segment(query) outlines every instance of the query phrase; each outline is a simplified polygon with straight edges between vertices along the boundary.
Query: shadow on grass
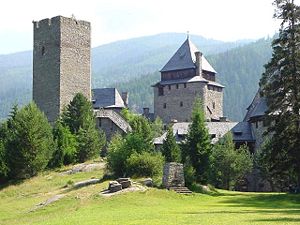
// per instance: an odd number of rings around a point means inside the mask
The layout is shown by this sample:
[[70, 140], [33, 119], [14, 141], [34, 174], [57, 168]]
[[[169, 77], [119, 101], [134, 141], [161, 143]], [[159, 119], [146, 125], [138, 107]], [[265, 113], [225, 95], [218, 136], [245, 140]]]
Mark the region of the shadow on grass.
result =
[[278, 218], [262, 219], [256, 219], [251, 221], [256, 222], [281, 222], [285, 224], [285, 223], [289, 222], [293, 222], [299, 224], [300, 220], [300, 218], [295, 218], [281, 217], [283, 218]]
[[273, 193], [255, 194], [251, 193], [247, 193], [245, 194], [235, 195], [235, 198], [230, 198], [226, 200], [222, 201], [222, 203], [225, 203], [230, 204], [231, 207], [251, 207], [269, 209], [284, 209], [289, 208], [296, 209], [300, 209], [300, 194], [293, 194], [279, 193], [281, 194], [276, 193], [272, 194]]
[[4, 181], [4, 182], [0, 184], [0, 191], [1, 191], [10, 186], [15, 185], [19, 185], [23, 183], [26, 179], [22, 179], [18, 180], [14, 180]]

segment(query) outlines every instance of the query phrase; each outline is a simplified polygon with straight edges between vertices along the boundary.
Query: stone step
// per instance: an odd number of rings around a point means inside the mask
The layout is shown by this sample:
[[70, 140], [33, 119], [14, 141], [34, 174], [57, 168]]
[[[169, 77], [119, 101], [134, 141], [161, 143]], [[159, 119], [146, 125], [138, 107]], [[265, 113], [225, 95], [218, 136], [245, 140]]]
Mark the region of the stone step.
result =
[[176, 193], [185, 194], [192, 194], [192, 190], [191, 192], [187, 187], [170, 187], [169, 190], [172, 190], [176, 192]]

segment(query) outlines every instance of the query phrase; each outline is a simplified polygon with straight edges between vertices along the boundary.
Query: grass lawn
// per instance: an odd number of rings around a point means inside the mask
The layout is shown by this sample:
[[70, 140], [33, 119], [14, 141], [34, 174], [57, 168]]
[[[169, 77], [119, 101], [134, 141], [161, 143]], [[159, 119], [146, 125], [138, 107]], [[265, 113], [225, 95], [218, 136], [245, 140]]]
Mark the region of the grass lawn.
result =
[[[99, 192], [108, 187], [108, 181], [75, 190], [71, 188], [62, 188], [69, 182], [75, 182], [95, 177], [103, 177], [103, 171], [92, 171], [94, 172], [81, 173], [70, 175], [63, 175], [53, 172], [47, 172], [22, 183], [0, 188], [0, 224], [37, 224], [41, 225], [48, 224], [112, 224], [119, 225], [130, 224], [134, 225], [157, 224], [206, 224], [210, 225], [258, 224], [300, 224], [300, 195], [257, 193], [247, 193], [220, 191], [219, 196], [213, 196], [201, 194], [182, 195], [169, 191], [152, 188], [144, 192], [127, 193], [109, 197], [100, 196]], [[66, 194], [62, 199], [38, 210], [31, 211], [36, 205], [57, 194]]]

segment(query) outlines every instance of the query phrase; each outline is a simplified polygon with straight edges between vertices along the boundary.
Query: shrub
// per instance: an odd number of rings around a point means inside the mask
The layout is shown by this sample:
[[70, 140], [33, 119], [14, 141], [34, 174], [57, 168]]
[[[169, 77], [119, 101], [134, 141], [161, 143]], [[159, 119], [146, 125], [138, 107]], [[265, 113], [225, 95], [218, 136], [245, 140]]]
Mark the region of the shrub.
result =
[[144, 137], [137, 133], [128, 133], [124, 138], [120, 135], [119, 134], [114, 136], [111, 141], [108, 147], [108, 153], [107, 157], [109, 168], [114, 172], [116, 176], [124, 176], [127, 174], [126, 165], [126, 160], [135, 152], [139, 154], [143, 153], [144, 152], [151, 152], [153, 151], [153, 147], [147, 142], [145, 142]]
[[115, 134], [112, 138], [108, 146], [108, 153], [107, 157], [108, 167], [116, 176], [121, 176], [125, 175], [126, 171], [126, 166], [125, 168], [127, 158], [129, 158], [131, 154], [131, 149], [129, 149], [125, 148], [125, 139], [119, 134]]
[[152, 177], [156, 176], [161, 175], [163, 168], [164, 162], [164, 158], [161, 154], [161, 153], [154, 152], [150, 153], [148, 152], [144, 152], [140, 154], [136, 153], [134, 153], [126, 160], [127, 166], [127, 174], [131, 176], [135, 176], [139, 177], [148, 176]]
[[55, 167], [59, 167], [63, 165], [65, 165], [76, 162], [77, 147], [78, 145], [76, 138], [76, 136], [71, 133], [68, 127], [68, 126], [63, 125], [60, 121], [57, 121], [53, 130], [54, 140], [56, 145], [56, 149], [49, 164], [49, 166], [53, 168]]

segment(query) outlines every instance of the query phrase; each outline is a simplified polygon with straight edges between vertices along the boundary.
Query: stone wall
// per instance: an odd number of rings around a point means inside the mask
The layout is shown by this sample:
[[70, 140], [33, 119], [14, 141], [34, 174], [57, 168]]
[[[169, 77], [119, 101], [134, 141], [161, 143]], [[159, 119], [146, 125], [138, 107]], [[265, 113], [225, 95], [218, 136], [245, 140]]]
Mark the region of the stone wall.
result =
[[[169, 123], [175, 119], [179, 122], [191, 122], [191, 115], [196, 95], [198, 96], [203, 100], [205, 114], [207, 119], [215, 118], [216, 119], [223, 116], [223, 95], [222, 91], [220, 92], [212, 90], [208, 90], [206, 83], [202, 82], [194, 82], [185, 84], [181, 83], [177, 84], [167, 85], [163, 87], [163, 95], [159, 95], [159, 87], [157, 86], [154, 87], [154, 115], [155, 117], [159, 116], [163, 121], [165, 123]], [[207, 105], [210, 109], [210, 112], [207, 107]]]
[[255, 149], [254, 151], [258, 150], [263, 144], [265, 137], [264, 138], [263, 134], [266, 130], [268, 128], [264, 126], [262, 120], [257, 120], [259, 121], [251, 122], [251, 127], [255, 140]]
[[223, 117], [223, 90], [219, 88], [219, 90], [209, 90], [207, 85], [205, 88], [205, 90], [204, 105], [209, 108], [209, 111], [206, 107], [205, 113], [206, 111], [206, 118], [211, 118], [218, 119], [221, 117]]
[[183, 187], [185, 186], [184, 173], [183, 168], [183, 164], [179, 163], [171, 162], [170, 163], [166, 163], [164, 166], [163, 173], [163, 178], [162, 183], [163, 187], [167, 188], [172, 187]]
[[74, 19], [58, 16], [54, 18], [33, 22], [34, 28], [34, 40], [33, 63], [33, 99], [41, 110], [45, 113], [50, 122], [54, 122], [64, 106], [70, 102], [76, 93], [82, 92], [90, 101], [91, 95], [91, 82], [90, 73], [91, 69], [90, 58], [90, 23], [85, 21], [78, 21]]

